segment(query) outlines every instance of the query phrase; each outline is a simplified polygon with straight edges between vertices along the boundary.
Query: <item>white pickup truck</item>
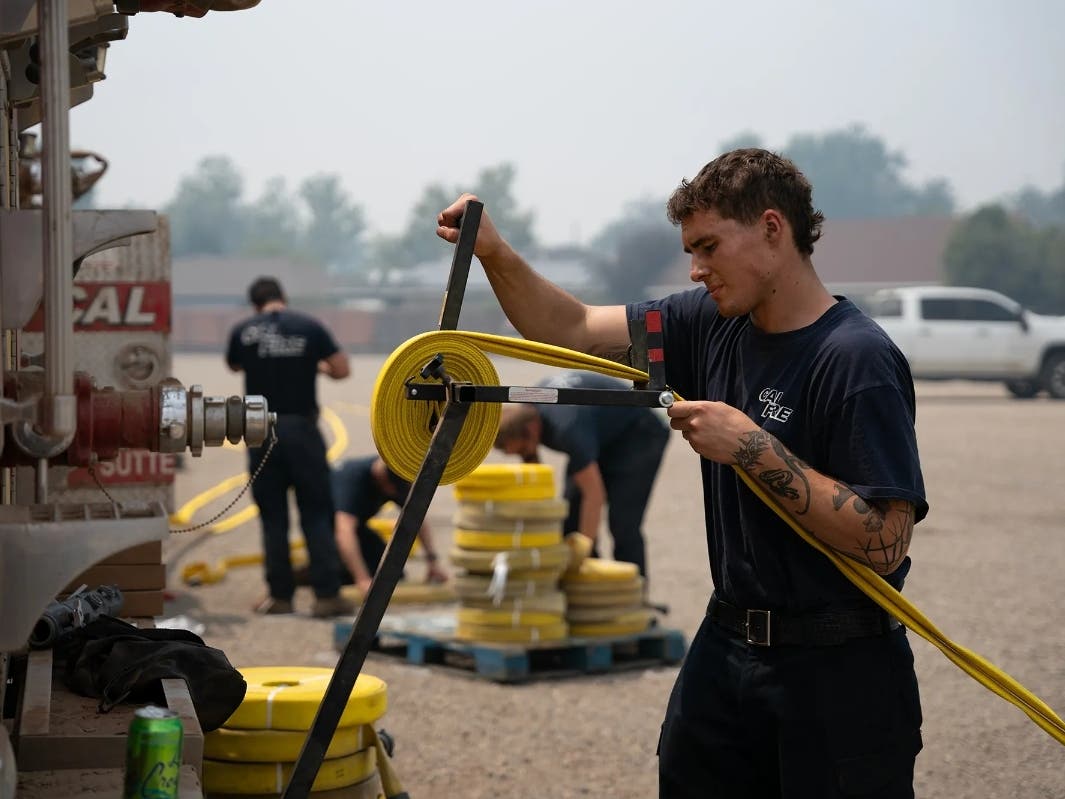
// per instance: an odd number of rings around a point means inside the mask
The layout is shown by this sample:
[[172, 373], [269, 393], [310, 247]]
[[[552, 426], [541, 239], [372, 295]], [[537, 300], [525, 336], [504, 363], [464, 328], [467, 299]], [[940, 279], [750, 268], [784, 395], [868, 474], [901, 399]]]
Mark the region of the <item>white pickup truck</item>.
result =
[[1011, 395], [1029, 399], [1045, 389], [1053, 398], [1065, 399], [1065, 317], [1035, 314], [1001, 293], [979, 288], [922, 286], [879, 290], [871, 295], [866, 305], [869, 312], [907, 357], [914, 377], [918, 379], [960, 379], [1004, 382]]

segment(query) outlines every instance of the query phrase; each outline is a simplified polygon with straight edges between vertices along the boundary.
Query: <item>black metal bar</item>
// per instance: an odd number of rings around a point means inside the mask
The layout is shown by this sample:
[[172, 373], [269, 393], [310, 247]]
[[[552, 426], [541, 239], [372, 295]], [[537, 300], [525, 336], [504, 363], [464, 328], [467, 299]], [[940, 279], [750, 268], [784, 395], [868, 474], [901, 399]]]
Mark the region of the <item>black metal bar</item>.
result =
[[458, 240], [454, 251], [452, 264], [438, 326], [438, 330], [456, 330], [466, 287], [475, 244], [484, 203], [472, 200], [467, 202], [460, 224]]
[[314, 721], [294, 766], [291, 778], [283, 794], [283, 799], [307, 799], [326, 752], [375, 638], [381, 621], [403, 572], [405, 564], [470, 408], [465, 403], [448, 402], [432, 438], [426, 455], [397, 520], [393, 534], [371, 586], [358, 613], [345, 649], [341, 654]]
[[[480, 402], [643, 407], [660, 408], [672, 404], [672, 393], [667, 390], [625, 389], [585, 389], [558, 387], [496, 386], [462, 384], [453, 386], [454, 397], [464, 403]], [[444, 401], [448, 396], [445, 386], [435, 383], [421, 383], [407, 382], [406, 387], [406, 397], [411, 400]]]

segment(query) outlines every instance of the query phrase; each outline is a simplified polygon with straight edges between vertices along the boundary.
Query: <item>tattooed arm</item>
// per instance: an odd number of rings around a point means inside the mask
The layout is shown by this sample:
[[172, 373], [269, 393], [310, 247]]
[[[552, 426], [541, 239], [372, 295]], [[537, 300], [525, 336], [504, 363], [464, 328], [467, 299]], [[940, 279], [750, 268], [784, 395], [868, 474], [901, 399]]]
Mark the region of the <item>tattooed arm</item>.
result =
[[778, 439], [763, 430], [756, 428], [740, 436], [731, 462], [745, 471], [765, 490], [806, 530], [835, 551], [859, 561], [881, 575], [892, 574], [906, 556], [912, 536], [914, 520], [914, 505], [908, 501], [897, 499], [867, 503], [846, 485], [815, 470], [788, 450]]
[[742, 412], [721, 402], [677, 402], [669, 411], [671, 423], [700, 455], [720, 463], [737, 466], [752, 477], [801, 526], [834, 551], [857, 560], [881, 575], [893, 573], [906, 556], [912, 536], [915, 513], [913, 503], [899, 499], [867, 503], [844, 484], [815, 470], [791, 452], [775, 437], [758, 427]]

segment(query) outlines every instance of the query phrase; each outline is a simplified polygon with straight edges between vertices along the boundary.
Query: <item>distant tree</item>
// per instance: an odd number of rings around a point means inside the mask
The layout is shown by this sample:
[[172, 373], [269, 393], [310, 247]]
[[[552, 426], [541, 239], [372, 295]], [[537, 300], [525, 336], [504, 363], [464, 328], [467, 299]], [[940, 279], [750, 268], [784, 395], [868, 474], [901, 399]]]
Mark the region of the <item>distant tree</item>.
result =
[[719, 152], [723, 153], [742, 148], [766, 148], [760, 135], [752, 131], [744, 131], [721, 143]]
[[823, 135], [797, 134], [790, 139], [783, 152], [796, 163], [813, 184], [815, 205], [821, 209], [829, 219], [844, 219], [886, 217], [910, 215], [948, 215], [954, 212], [954, 203], [951, 188], [945, 180], [935, 179], [918, 188], [907, 184], [901, 174], [908, 162], [900, 152], [889, 150], [883, 141], [856, 125], [844, 130], [832, 131]]
[[242, 248], [245, 235], [241, 202], [243, 180], [231, 160], [225, 156], [210, 156], [200, 161], [194, 173], [180, 181], [176, 195], [164, 209], [171, 219], [171, 249], [175, 256], [203, 254], [225, 255], [235, 253]]
[[291, 195], [284, 179], [278, 176], [269, 178], [259, 199], [249, 204], [242, 203], [243, 179], [230, 159], [224, 156], [212, 156], [201, 160], [193, 174], [182, 179], [174, 197], [163, 209], [170, 215], [173, 255], [235, 255], [280, 256], [341, 270], [358, 268], [362, 255], [361, 237], [365, 228], [362, 209], [350, 200], [337, 175], [319, 174], [306, 179], [299, 185], [298, 198]]
[[406, 228], [399, 236], [383, 236], [378, 239], [375, 252], [378, 265], [388, 268], [406, 268], [441, 257], [443, 253], [432, 222], [440, 211], [451, 203], [460, 192], [451, 190], [438, 183], [427, 185], [409, 213]]
[[272, 256], [283, 256], [291, 253], [300, 246], [301, 231], [299, 210], [297, 204], [288, 192], [286, 181], [279, 175], [268, 180], [259, 199], [245, 210], [246, 223], [243, 250], [251, 255]]
[[957, 285], [969, 285], [1000, 291], [1036, 311], [1061, 314], [1065, 313], [1065, 229], [1053, 227], [1038, 230], [1025, 220], [1009, 213], [1000, 205], [982, 207], [961, 221], [955, 228], [944, 252], [944, 271], [948, 282]]
[[382, 235], [373, 242], [373, 261], [378, 266], [386, 268], [408, 268], [422, 262], [439, 258], [444, 254], [431, 222], [437, 214], [463, 192], [468, 191], [477, 195], [491, 211], [491, 217], [498, 230], [515, 248], [524, 251], [535, 248], [536, 240], [532, 230], [533, 216], [532, 211], [520, 211], [514, 195], [513, 184], [516, 172], [512, 164], [505, 163], [480, 170], [472, 186], [448, 188], [438, 182], [428, 185], [410, 212], [407, 225], [401, 234], [394, 236]]
[[515, 166], [507, 162], [496, 166], [483, 169], [479, 172], [472, 191], [491, 209], [491, 217], [497, 228], [510, 244], [520, 251], [531, 249], [537, 244], [533, 231], [534, 215], [533, 211], [520, 211], [514, 195]]
[[1037, 226], [1056, 226], [1065, 228], [1065, 179], [1057, 190], [1044, 193], [1034, 187], [1028, 186], [1022, 189], [1011, 202], [1011, 206]]
[[361, 236], [365, 228], [364, 216], [361, 208], [352, 203], [342, 186], [338, 176], [329, 174], [319, 174], [304, 180], [300, 187], [300, 194], [309, 211], [309, 220], [303, 236], [303, 249], [313, 260], [321, 265], [341, 270], [356, 269], [362, 262]]
[[621, 217], [610, 222], [593, 238], [590, 256], [590, 266], [600, 279], [600, 293], [602, 302], [619, 303], [644, 298], [647, 288], [664, 278], [682, 280], [684, 276], [662, 275], [665, 269], [678, 260], [682, 253], [679, 231], [665, 217], [665, 201], [645, 198], [625, 204]]

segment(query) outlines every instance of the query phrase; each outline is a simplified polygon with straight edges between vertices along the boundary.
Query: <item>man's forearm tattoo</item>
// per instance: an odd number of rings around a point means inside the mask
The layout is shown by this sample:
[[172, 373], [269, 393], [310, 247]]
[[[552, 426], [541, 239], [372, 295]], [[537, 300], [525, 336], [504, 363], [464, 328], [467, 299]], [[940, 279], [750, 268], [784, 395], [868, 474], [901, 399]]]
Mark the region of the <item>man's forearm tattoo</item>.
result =
[[601, 358], [627, 366], [632, 366], [632, 348], [630, 344], [630, 347], [606, 350], [596, 354]]
[[833, 498], [833, 504], [834, 510], [839, 511], [850, 498], [855, 496], [854, 492], [848, 487], [837, 482], [834, 486], [835, 492]]
[[797, 500], [799, 497], [799, 492], [791, 486], [794, 476], [790, 471], [782, 469], [768, 469], [758, 473], [758, 478], [767, 485], [772, 492], [778, 496], [791, 500]]
[[[810, 505], [812, 489], [805, 473], [811, 467], [800, 458], [792, 453], [776, 438], [771, 436], [770, 438], [773, 450], [776, 454], [788, 467], [789, 483], [793, 480], [801, 482], [802, 492], [805, 496], [805, 500], [801, 509], [797, 511], [798, 516], [808, 512]], [[774, 470], [769, 470], [759, 475], [763, 482], [769, 483], [768, 477]], [[791, 489], [793, 496], [788, 497], [794, 500], [799, 498], [799, 491]], [[780, 496], [787, 496], [785, 493]]]
[[896, 568], [908, 549], [913, 534], [914, 512], [913, 506], [907, 503], [898, 503], [893, 513], [890, 505], [871, 504], [856, 495], [849, 487], [836, 483], [833, 503], [835, 510], [839, 511], [853, 498], [852, 509], [860, 516], [864, 528], [869, 535], [867, 540], [859, 546], [860, 557], [853, 551], [843, 552], [864, 563], [875, 571], [889, 572]]
[[759, 464], [759, 457], [770, 445], [771, 435], [762, 430], [756, 430], [741, 437], [740, 448], [733, 454], [738, 466], [747, 472]]
[[[746, 471], [755, 472], [758, 479], [776, 496], [792, 501], [802, 501], [802, 507], [796, 511], [797, 515], [804, 515], [809, 509], [811, 494], [811, 487], [804, 473], [811, 468], [786, 448], [778, 439], [763, 430], [755, 430], [741, 437], [741, 446], [733, 455], [737, 464]], [[769, 447], [782, 460], [787, 468], [769, 468], [756, 472], [756, 467], [761, 466], [760, 457]]]

